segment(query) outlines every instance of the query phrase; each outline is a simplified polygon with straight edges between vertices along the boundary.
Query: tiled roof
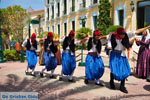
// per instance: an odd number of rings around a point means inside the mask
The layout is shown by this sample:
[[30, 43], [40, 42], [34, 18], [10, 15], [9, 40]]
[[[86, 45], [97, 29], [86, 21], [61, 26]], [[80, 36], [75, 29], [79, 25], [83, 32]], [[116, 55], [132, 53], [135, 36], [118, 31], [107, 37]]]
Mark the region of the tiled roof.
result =
[[40, 10], [38, 10], [29, 12], [29, 14], [33, 15], [34, 14], [44, 13], [44, 9]]

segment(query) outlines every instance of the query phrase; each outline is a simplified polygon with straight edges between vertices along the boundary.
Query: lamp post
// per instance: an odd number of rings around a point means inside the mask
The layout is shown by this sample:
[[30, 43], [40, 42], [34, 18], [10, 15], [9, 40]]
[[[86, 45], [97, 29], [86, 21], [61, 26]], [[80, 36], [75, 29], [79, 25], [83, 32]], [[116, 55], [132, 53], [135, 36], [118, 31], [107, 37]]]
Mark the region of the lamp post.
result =
[[[81, 50], [81, 62], [79, 62], [79, 66], [85, 66], [85, 62], [83, 62], [83, 45], [82, 43]], [[82, 19], [81, 17], [79, 18], [80, 24], [83, 26], [81, 27], [85, 27], [87, 17], [86, 19], [86, 17], [85, 15]]]
[[80, 24], [83, 26], [81, 27], [85, 27], [87, 17], [86, 19], [86, 16], [85, 16], [81, 18], [82, 17], [79, 18]]
[[130, 2], [132, 12], [135, 10], [134, 3], [132, 0], [131, 3]]
[[28, 36], [30, 39], [31, 35], [31, 28], [30, 24], [39, 24], [39, 21], [37, 20], [32, 20], [29, 22], [29, 26], [28, 31], [29, 32]]
[[[21, 52], [21, 58], [20, 62], [23, 63], [24, 61], [24, 52], [23, 47], [21, 42], [21, 49], [20, 54]], [[31, 35], [30, 27], [31, 29], [30, 25], [31, 21], [29, 22], [28, 35], [29, 39]]]
[[[21, 44], [21, 51], [20, 49], [21, 57], [20, 62], [23, 63], [24, 61], [24, 52], [22, 44], [23, 42]], [[31, 21], [29, 23], [28, 31], [28, 35], [29, 39], [31, 35], [30, 27], [31, 29], [30, 25]]]

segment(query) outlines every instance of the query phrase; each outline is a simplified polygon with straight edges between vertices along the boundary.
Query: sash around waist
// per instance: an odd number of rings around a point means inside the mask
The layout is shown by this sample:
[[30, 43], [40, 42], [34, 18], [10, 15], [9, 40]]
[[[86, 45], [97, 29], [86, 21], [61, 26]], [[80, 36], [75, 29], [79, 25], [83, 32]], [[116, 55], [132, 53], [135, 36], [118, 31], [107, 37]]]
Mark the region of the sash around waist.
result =
[[121, 50], [113, 50], [113, 52], [119, 53], [123, 53], [122, 52]]
[[89, 52], [87, 53], [91, 56], [98, 56], [97, 52]]
[[71, 50], [66, 50], [68, 49], [62, 51], [66, 53], [71, 53]]

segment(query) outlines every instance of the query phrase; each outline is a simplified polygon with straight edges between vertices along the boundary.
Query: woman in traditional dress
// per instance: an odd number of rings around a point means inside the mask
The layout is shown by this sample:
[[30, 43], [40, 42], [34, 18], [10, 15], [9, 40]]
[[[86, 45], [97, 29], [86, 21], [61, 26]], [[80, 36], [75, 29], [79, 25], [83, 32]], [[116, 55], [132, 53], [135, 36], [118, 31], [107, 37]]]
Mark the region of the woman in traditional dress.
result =
[[150, 74], [150, 34], [148, 29], [146, 30], [142, 33], [143, 37], [142, 35], [142, 40], [137, 40], [136, 38], [136, 42], [139, 47], [140, 45], [140, 49], [139, 49], [137, 62], [136, 73], [138, 76], [138, 77], [143, 78], [147, 78]]
[[40, 65], [44, 65], [43, 57], [44, 49], [44, 44], [43, 39], [40, 39], [39, 42], [41, 47], [39, 55], [39, 63]]
[[[62, 64], [62, 60], [60, 48], [60, 44], [58, 44], [57, 47], [58, 51], [56, 53], [57, 65], [61, 65]], [[58, 41], [59, 39], [58, 35], [56, 33], [55, 35], [55, 41]]]

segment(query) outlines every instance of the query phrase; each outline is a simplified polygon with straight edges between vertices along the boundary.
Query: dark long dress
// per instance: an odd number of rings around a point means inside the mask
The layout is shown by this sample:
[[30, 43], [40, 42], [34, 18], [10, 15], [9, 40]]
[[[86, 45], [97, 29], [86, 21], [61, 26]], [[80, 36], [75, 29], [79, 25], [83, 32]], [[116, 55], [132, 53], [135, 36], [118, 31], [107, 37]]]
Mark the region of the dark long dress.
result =
[[150, 74], [150, 51], [149, 47], [150, 43], [150, 39], [145, 42], [145, 38], [143, 37], [142, 36], [142, 40], [139, 44], [137, 41], [137, 45], [140, 45], [140, 47], [138, 55], [137, 65], [136, 72], [138, 76], [138, 77], [145, 78], [149, 76]]
[[62, 63], [61, 52], [59, 48], [58, 49], [58, 50], [56, 54], [57, 61], [57, 65], [61, 65]]

